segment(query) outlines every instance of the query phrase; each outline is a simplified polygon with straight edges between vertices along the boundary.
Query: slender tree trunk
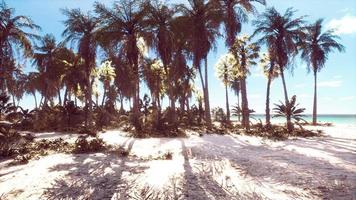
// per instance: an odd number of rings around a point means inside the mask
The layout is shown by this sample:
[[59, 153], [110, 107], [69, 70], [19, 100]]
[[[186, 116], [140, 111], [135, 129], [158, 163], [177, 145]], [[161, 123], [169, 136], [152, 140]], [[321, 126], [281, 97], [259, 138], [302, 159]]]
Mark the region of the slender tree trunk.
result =
[[[285, 104], [288, 108], [289, 106], [289, 100], [287, 90], [284, 74], [283, 70], [281, 70], [281, 75], [283, 86], [284, 93], [285, 99]], [[286, 115], [287, 124], [287, 128], [288, 132], [291, 132], [293, 128], [293, 126], [291, 122], [291, 117], [290, 115]]]
[[237, 93], [237, 101], [238, 111], [237, 115], [238, 117], [238, 121], [241, 122], [241, 114], [240, 110], [241, 112], [240, 101], [240, 89]]
[[15, 96], [13, 95], [12, 94], [13, 106], [16, 106]]
[[87, 107], [87, 115], [85, 124], [87, 128], [92, 126], [92, 87], [90, 77], [90, 65], [88, 65], [87, 68], [87, 74], [86, 72], [87, 80], [87, 93], [86, 97]]
[[187, 111], [189, 114], [190, 111], [189, 98], [186, 98], [186, 105]]
[[60, 88], [57, 89], [58, 97], [59, 105], [62, 105], [62, 101], [60, 92]]
[[102, 88], [104, 89], [103, 94], [101, 106], [104, 106], [106, 95], [106, 87]]
[[247, 93], [246, 82], [246, 78], [242, 78], [241, 81], [241, 87], [242, 105], [242, 125], [245, 129], [249, 130], [250, 126], [249, 121], [249, 111], [248, 104]]
[[271, 80], [271, 76], [269, 73], [268, 78], [267, 84], [266, 97], [266, 110], [265, 108], [266, 116], [266, 126], [269, 127], [270, 125], [270, 90]]
[[226, 83], [225, 85], [225, 89], [226, 103], [226, 109], [227, 119], [229, 123], [230, 121], [230, 111], [229, 106], [228, 91], [228, 87]]
[[37, 110], [37, 100], [35, 92], [33, 93], [32, 93], [34, 97], [35, 103], [35, 107]]
[[211, 129], [211, 121], [210, 104], [209, 100], [208, 79], [208, 62], [207, 57], [204, 58], [205, 64], [205, 84], [204, 97], [206, 120], [208, 128]]
[[314, 95], [313, 110], [313, 125], [316, 125], [317, 121], [317, 71], [314, 71]]
[[64, 107], [67, 103], [68, 99], [68, 88], [66, 87], [64, 95], [63, 105]]
[[41, 93], [41, 98], [39, 103], [39, 107], [43, 106], [43, 98], [44, 98], [42, 94]]

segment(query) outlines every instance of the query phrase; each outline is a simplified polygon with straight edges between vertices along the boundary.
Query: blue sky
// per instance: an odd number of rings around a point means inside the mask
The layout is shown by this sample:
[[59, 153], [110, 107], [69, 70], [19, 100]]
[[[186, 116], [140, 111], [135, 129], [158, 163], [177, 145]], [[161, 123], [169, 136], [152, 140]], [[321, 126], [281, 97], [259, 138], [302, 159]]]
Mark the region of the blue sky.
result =
[[[267, 0], [267, 7], [274, 6], [278, 11], [283, 12], [288, 8], [292, 7], [297, 10], [296, 17], [307, 15], [306, 20], [311, 23], [320, 18], [324, 18], [324, 28], [335, 28], [338, 34], [341, 38], [340, 42], [346, 47], [346, 52], [342, 53], [335, 52], [330, 54], [324, 69], [318, 75], [318, 114], [356, 114], [356, 0]], [[17, 14], [25, 15], [31, 17], [36, 23], [42, 27], [41, 35], [48, 33], [53, 33], [59, 42], [62, 39], [61, 34], [64, 28], [62, 21], [66, 19], [59, 10], [61, 8], [80, 8], [83, 10], [91, 10], [95, 0], [4, 0], [9, 6], [15, 8]], [[289, 96], [296, 95], [301, 107], [306, 108], [306, 113], [312, 113], [313, 93], [313, 75], [307, 73], [306, 65], [298, 56], [295, 60], [295, 72], [286, 74], [286, 80]], [[220, 56], [228, 52], [222, 37], [218, 42], [216, 51], [210, 53], [208, 57], [209, 73], [209, 87], [211, 107], [219, 106], [224, 108], [225, 102], [224, 88], [221, 82], [216, 78], [214, 66]], [[259, 66], [251, 67], [251, 74], [248, 78], [248, 92], [249, 106], [258, 113], [264, 113], [265, 100], [266, 80], [262, 74]], [[271, 102], [276, 104], [279, 100], [283, 100], [283, 92], [280, 78], [273, 81], [271, 92]], [[255, 28], [249, 23], [243, 25], [241, 34], [251, 34]], [[27, 107], [33, 107], [33, 97], [24, 97], [20, 105]], [[230, 91], [230, 104], [236, 104], [236, 96]], [[260, 13], [266, 10], [264, 6], [256, 5]], [[33, 71], [35, 68], [30, 65], [26, 67], [25, 71]], [[110, 5], [113, 1], [105, 0], [100, 2]], [[256, 17], [250, 16], [250, 22]], [[200, 87], [199, 81], [196, 81], [197, 86]], [[178, 2], [176, 1], [169, 1], [172, 3]]]

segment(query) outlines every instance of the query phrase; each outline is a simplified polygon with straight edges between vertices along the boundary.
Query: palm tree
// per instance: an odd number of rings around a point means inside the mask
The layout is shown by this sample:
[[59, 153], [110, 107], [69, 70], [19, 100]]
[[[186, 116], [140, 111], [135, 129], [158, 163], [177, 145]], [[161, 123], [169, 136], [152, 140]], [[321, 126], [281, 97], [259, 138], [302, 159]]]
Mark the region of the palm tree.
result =
[[236, 66], [234, 66], [234, 76], [238, 77], [240, 81], [241, 90], [242, 104], [242, 126], [249, 130], [249, 117], [250, 111], [248, 107], [247, 91], [246, 84], [246, 79], [249, 72], [249, 67], [258, 64], [254, 60], [258, 58], [258, 54], [260, 47], [253, 43], [249, 43], [250, 38], [246, 35], [241, 37], [237, 37], [234, 44], [231, 49], [231, 52], [234, 56], [236, 60]]
[[315, 23], [308, 26], [306, 30], [306, 35], [302, 43], [302, 48], [301, 46], [302, 52], [301, 57], [307, 62], [308, 66], [308, 72], [312, 71], [314, 76], [314, 92], [313, 115], [313, 125], [316, 125], [317, 119], [317, 74], [324, 66], [330, 52], [331, 52], [335, 49], [340, 52], [344, 51], [344, 46], [337, 42], [336, 39], [339, 39], [339, 37], [333, 34], [333, 30], [329, 30], [325, 32], [322, 32], [322, 24], [323, 20], [319, 18]]
[[[303, 17], [293, 18], [295, 12], [292, 8], [288, 8], [282, 16], [274, 7], [267, 9], [263, 14], [258, 17], [258, 19], [252, 23], [256, 26], [256, 29], [252, 36], [254, 36], [258, 34], [262, 34], [262, 36], [258, 41], [258, 43], [262, 43], [267, 45], [271, 49], [275, 49], [275, 58], [278, 65], [280, 69], [280, 73], [282, 80], [285, 99], [285, 104], [288, 105], [289, 101], [286, 84], [284, 76], [284, 71], [290, 66], [289, 64], [292, 60], [291, 58], [297, 54], [300, 41], [304, 36], [303, 27]], [[291, 120], [287, 115], [287, 123], [288, 131], [291, 131], [292, 127]]]
[[103, 96], [101, 105], [103, 106], [104, 105], [107, 94], [109, 91], [111, 83], [112, 82], [114, 81], [115, 77], [116, 76], [115, 71], [111, 64], [113, 62], [109, 61], [104, 61], [106, 62], [103, 62], [99, 69], [99, 80], [102, 81], [103, 85]]
[[[152, 35], [148, 28], [147, 22], [144, 17], [147, 13], [147, 10], [143, 8], [143, 6], [139, 0], [121, 0], [118, 2], [114, 3], [113, 8], [111, 9], [102, 4], [98, 3], [95, 4], [95, 10], [101, 20], [103, 26], [101, 30], [105, 44], [117, 45], [120, 44], [124, 51], [127, 61], [133, 72], [134, 78], [133, 83], [134, 81], [133, 111], [135, 118], [138, 119], [139, 115], [139, 93], [140, 77], [139, 62], [140, 52], [138, 40], [141, 38], [150, 46]], [[142, 127], [135, 127], [139, 131]]]
[[151, 92], [151, 94], [152, 104], [156, 107], [159, 112], [161, 111], [161, 105], [160, 100], [164, 91], [164, 81], [166, 78], [166, 74], [163, 66], [163, 62], [161, 60], [155, 59], [146, 59], [145, 62], [143, 69], [144, 81], [145, 79], [146, 84]]
[[305, 110], [305, 108], [298, 108], [299, 104], [296, 103], [296, 95], [293, 95], [291, 99], [289, 104], [287, 105], [286, 105], [281, 102], [279, 103], [281, 104], [275, 104], [276, 107], [272, 109], [274, 110], [276, 114], [272, 117], [287, 117], [297, 122], [302, 121], [306, 121], [303, 119], [304, 115], [302, 114]]
[[175, 17], [171, 23], [171, 30], [173, 34], [173, 49], [171, 69], [172, 69], [172, 76], [175, 93], [179, 99], [181, 110], [183, 113], [185, 105], [189, 111], [189, 99], [192, 95], [192, 91], [193, 89], [191, 81], [194, 81], [196, 73], [195, 68], [187, 65], [187, 60], [192, 57], [192, 47], [189, 41], [190, 41], [192, 35], [191, 30], [186, 28], [187, 24], [189, 24], [189, 18], [186, 16], [179, 16]]
[[226, 108], [226, 112], [228, 123], [230, 120], [230, 112], [228, 96], [228, 90], [229, 84], [233, 82], [232, 80], [233, 78], [233, 67], [237, 65], [237, 62], [234, 56], [230, 53], [223, 55], [218, 61], [218, 62], [216, 65], [216, 69], [218, 78], [224, 83], [225, 88]]
[[37, 72], [31, 72], [27, 75], [26, 80], [26, 84], [25, 91], [28, 95], [29, 94], [33, 95], [35, 103], [35, 107], [37, 110], [38, 106], [37, 100], [36, 96], [36, 92], [38, 91], [38, 89], [40, 83], [38, 77], [39, 77], [39, 73]]
[[173, 48], [174, 38], [174, 34], [172, 30], [172, 24], [174, 21], [175, 10], [169, 8], [168, 6], [157, 0], [153, 1], [149, 1], [147, 4], [148, 14], [148, 24], [149, 24], [154, 36], [153, 41], [154, 47], [158, 54], [161, 59], [166, 76], [166, 85], [168, 86], [167, 91], [170, 102], [170, 111], [172, 111], [171, 117], [172, 117], [171, 121], [174, 122], [175, 120], [175, 106], [176, 96], [174, 92], [174, 77], [175, 79], [173, 72], [176, 71], [172, 68], [176, 67], [172, 65]]
[[41, 45], [35, 47], [36, 51], [33, 56], [34, 61], [33, 64], [37, 65], [38, 71], [43, 75], [44, 81], [44, 105], [48, 106], [47, 101], [58, 94], [60, 100], [59, 85], [59, 81], [60, 75], [58, 72], [58, 67], [60, 67], [56, 65], [56, 53], [58, 49], [54, 35], [46, 34], [40, 41]]
[[40, 29], [40, 27], [34, 23], [31, 19], [25, 16], [19, 15], [15, 15], [15, 12], [13, 8], [9, 8], [3, 0], [0, 4], [0, 67], [0, 90], [5, 91], [8, 85], [7, 80], [11, 78], [13, 74], [13, 72], [17, 70], [17, 66], [15, 63], [14, 55], [17, 52], [22, 52], [23, 57], [30, 57], [33, 51], [31, 41], [33, 39], [37, 39], [40, 37], [35, 34], [27, 31], [35, 31]]
[[[209, 97], [208, 82], [208, 70], [207, 57], [210, 50], [214, 47], [217, 37], [220, 36], [219, 28], [221, 21], [221, 10], [219, 9], [219, 5], [216, 1], [200, 0], [189, 0], [189, 6], [181, 4], [177, 6], [177, 9], [185, 16], [189, 19], [187, 26], [192, 29], [192, 39], [191, 37], [193, 60], [193, 65], [197, 68], [199, 73], [204, 94], [205, 114], [205, 119], [209, 128], [211, 128], [211, 118]], [[204, 60], [205, 64], [204, 73], [205, 71], [204, 78], [203, 77], [201, 66], [201, 61]]]
[[73, 9], [69, 10], [65, 9], [61, 11], [68, 18], [64, 21], [65, 29], [62, 34], [65, 38], [64, 42], [69, 42], [70, 40], [72, 44], [76, 42], [78, 46], [78, 53], [84, 59], [86, 86], [86, 115], [85, 126], [91, 126], [92, 118], [92, 85], [91, 74], [92, 70], [96, 65], [95, 60], [96, 56], [97, 42], [97, 30], [99, 26], [99, 19], [93, 16], [89, 13], [85, 14], [79, 9]]
[[256, 14], [257, 12], [255, 6], [252, 4], [255, 2], [263, 5], [267, 4], [265, 0], [216, 0], [220, 4], [220, 8], [222, 12], [223, 17], [223, 21], [226, 34], [225, 38], [226, 40], [226, 44], [230, 49], [234, 43], [237, 34], [241, 32], [242, 24], [248, 21], [248, 13]]
[[[240, 81], [238, 77], [233, 77], [233, 78], [230, 83], [230, 86], [231, 88], [234, 92], [237, 97], [237, 103], [236, 107], [240, 110], [241, 110], [240, 103], [240, 93], [241, 89], [240, 85]], [[241, 121], [241, 113], [236, 113], [238, 118], [238, 121]]]
[[266, 106], [265, 110], [266, 114], [266, 126], [269, 127], [270, 127], [270, 102], [270, 87], [273, 80], [279, 76], [279, 68], [274, 59], [274, 56], [271, 56], [273, 51], [272, 49], [268, 51], [270, 52], [268, 53], [264, 53], [261, 57], [260, 64], [263, 70], [263, 71], [267, 78], [266, 100]]

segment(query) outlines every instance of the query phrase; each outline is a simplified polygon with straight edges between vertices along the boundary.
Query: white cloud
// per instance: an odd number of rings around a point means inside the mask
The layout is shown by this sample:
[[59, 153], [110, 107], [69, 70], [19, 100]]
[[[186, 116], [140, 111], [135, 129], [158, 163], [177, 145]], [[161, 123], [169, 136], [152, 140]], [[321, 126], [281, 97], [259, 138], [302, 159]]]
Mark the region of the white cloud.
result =
[[343, 101], [350, 101], [355, 99], [355, 96], [344, 96], [346, 97], [341, 97], [340, 100]]
[[333, 76], [333, 79], [341, 79], [343, 77], [340, 75], [337, 75]]
[[340, 87], [342, 83], [342, 81], [338, 80], [334, 80], [336, 81], [323, 81], [318, 83], [318, 87], [331, 87], [333, 88]]
[[351, 34], [356, 33], [356, 16], [348, 15], [346, 15], [340, 19], [333, 19], [327, 24], [327, 28], [331, 29], [335, 29], [335, 33], [339, 35], [342, 34]]

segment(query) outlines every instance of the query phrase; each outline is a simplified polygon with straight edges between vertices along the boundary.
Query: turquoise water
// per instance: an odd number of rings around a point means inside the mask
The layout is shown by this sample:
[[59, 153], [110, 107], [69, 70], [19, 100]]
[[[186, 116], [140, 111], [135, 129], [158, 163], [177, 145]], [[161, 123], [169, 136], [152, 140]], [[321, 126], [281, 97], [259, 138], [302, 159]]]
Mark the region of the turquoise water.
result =
[[[317, 121], [321, 123], [331, 123], [337, 125], [352, 125], [356, 126], [356, 114], [354, 115], [339, 114], [337, 115], [325, 114], [321, 115], [318, 115]], [[265, 123], [265, 115], [263, 114], [254, 114], [250, 116], [254, 118], [251, 119], [252, 122], [258, 122], [258, 119], [261, 119], [263, 123], [264, 121]], [[285, 122], [285, 118], [279, 117], [275, 117], [277, 118], [271, 118], [271, 122], [274, 123], [283, 123]], [[312, 120], [312, 115], [306, 115], [304, 118], [306, 121], [311, 122]], [[237, 117], [233, 116], [232, 118], [233, 120], [237, 120]]]

